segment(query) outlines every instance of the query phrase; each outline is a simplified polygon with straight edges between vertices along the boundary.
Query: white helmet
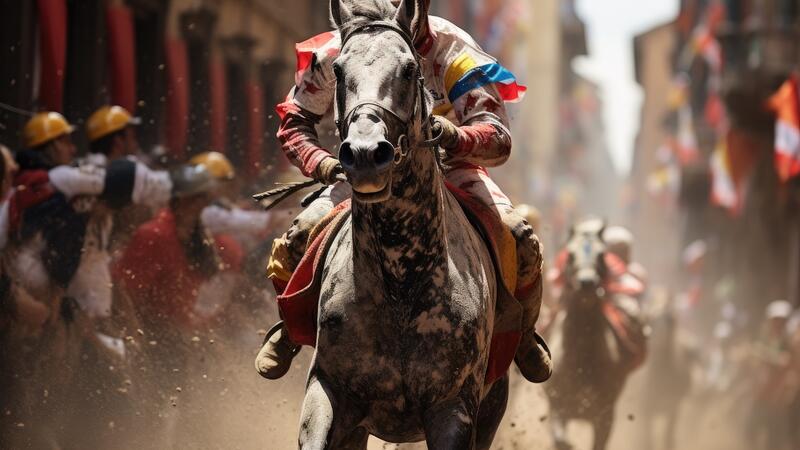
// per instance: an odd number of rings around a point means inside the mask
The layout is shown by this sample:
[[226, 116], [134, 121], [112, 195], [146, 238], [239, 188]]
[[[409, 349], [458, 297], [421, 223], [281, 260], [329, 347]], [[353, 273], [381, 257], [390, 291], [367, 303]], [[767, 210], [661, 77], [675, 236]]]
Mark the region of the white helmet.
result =
[[612, 226], [605, 229], [602, 236], [603, 240], [607, 246], [607, 250], [620, 258], [627, 263], [629, 263], [631, 258], [631, 250], [634, 240], [633, 234], [626, 228], [619, 226]]
[[766, 315], [767, 319], [788, 319], [792, 314], [793, 310], [793, 306], [788, 301], [784, 300], [777, 300], [770, 303], [767, 307], [766, 311]]

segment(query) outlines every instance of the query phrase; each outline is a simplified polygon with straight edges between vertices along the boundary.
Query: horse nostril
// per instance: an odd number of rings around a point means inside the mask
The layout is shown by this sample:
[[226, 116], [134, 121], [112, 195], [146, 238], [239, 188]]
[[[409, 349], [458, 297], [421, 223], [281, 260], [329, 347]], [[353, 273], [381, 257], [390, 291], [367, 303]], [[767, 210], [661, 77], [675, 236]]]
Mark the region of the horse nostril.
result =
[[585, 290], [589, 290], [595, 287], [596, 284], [594, 280], [590, 278], [584, 278], [579, 280], [580, 285], [580, 289]]
[[383, 141], [378, 144], [378, 145], [375, 151], [374, 156], [374, 162], [377, 167], [381, 167], [391, 163], [394, 158], [394, 148], [389, 142]]
[[339, 152], [339, 160], [342, 165], [346, 167], [353, 167], [355, 163], [355, 156], [352, 149], [350, 144], [346, 142], [341, 144]]

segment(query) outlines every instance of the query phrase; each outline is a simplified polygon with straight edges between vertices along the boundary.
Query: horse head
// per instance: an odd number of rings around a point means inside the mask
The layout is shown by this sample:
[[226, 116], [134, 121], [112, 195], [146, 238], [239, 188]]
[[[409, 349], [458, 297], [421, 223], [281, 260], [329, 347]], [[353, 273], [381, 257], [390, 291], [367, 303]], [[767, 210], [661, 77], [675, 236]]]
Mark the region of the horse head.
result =
[[602, 238], [606, 223], [602, 220], [591, 218], [578, 223], [570, 230], [570, 237], [566, 246], [567, 254], [567, 261], [565, 269], [565, 277], [568, 295], [565, 297], [573, 304], [578, 304], [588, 307], [598, 305], [605, 294], [603, 285], [607, 272], [605, 261], [606, 245]]
[[355, 202], [374, 203], [385, 201], [392, 196], [407, 196], [413, 184], [414, 165], [422, 159], [433, 159], [433, 152], [414, 151], [424, 143], [428, 133], [431, 101], [421, 74], [421, 60], [414, 47], [414, 41], [427, 16], [427, 3], [423, 0], [403, 0], [396, 9], [389, 0], [331, 0], [331, 18], [340, 32], [342, 42], [340, 53], [332, 65], [336, 79], [336, 105], [337, 125], [342, 141], [339, 151], [339, 159], [353, 188], [353, 198]]

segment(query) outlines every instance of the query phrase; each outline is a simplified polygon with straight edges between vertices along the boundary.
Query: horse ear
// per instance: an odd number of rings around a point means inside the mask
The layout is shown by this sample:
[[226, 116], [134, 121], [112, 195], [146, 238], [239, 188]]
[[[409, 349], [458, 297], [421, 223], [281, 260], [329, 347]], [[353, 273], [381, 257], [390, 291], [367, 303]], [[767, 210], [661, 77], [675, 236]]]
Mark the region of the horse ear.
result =
[[342, 0], [330, 0], [330, 16], [333, 23], [338, 29], [344, 24], [350, 21], [352, 14], [348, 6], [342, 3]]
[[425, 0], [401, 0], [394, 19], [402, 26], [409, 30], [414, 38], [417, 35], [423, 19], [427, 13]]

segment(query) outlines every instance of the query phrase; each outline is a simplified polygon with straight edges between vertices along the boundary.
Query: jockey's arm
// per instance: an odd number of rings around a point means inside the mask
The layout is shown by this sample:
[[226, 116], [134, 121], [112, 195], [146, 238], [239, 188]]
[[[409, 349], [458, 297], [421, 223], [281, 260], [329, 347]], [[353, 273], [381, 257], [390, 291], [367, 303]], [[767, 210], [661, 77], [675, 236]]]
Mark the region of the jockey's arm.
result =
[[331, 153], [322, 147], [315, 127], [321, 120], [322, 116], [313, 113], [300, 106], [294, 99], [290, 98], [278, 106], [279, 111], [283, 111], [283, 117], [277, 135], [283, 150], [290, 161], [301, 170], [306, 177], [313, 177], [314, 172], [321, 161], [327, 157], [332, 157]]
[[505, 101], [519, 101], [525, 89], [517, 84], [512, 74], [500, 65], [496, 59], [484, 52], [476, 42], [465, 32], [447, 24], [439, 24], [443, 31], [439, 33], [439, 46], [434, 57], [434, 72], [441, 74], [447, 104], [439, 106], [455, 119], [455, 124], [459, 126], [457, 144], [448, 149], [448, 153], [454, 162], [459, 160], [485, 167], [495, 167], [503, 164], [509, 159], [512, 143]]
[[303, 44], [298, 44], [298, 66], [301, 59], [309, 62], [299, 69], [295, 78], [296, 85], [289, 93], [285, 101], [277, 106], [276, 111], [282, 119], [277, 135], [286, 156], [306, 177], [314, 177], [314, 172], [319, 164], [326, 158], [332, 156], [330, 152], [322, 147], [316, 128], [325, 114], [333, 106], [336, 82], [332, 67], [332, 63], [338, 53], [338, 39], [329, 34], [324, 34], [307, 41], [312, 42], [321, 38], [328, 41], [313, 44], [317, 48], [302, 50]]
[[454, 101], [453, 106], [457, 123], [462, 124], [458, 128], [458, 145], [452, 149], [447, 149], [452, 161], [463, 161], [486, 167], [495, 167], [503, 164], [509, 159], [512, 143], [504, 102], [495, 86], [491, 84], [470, 91]]

